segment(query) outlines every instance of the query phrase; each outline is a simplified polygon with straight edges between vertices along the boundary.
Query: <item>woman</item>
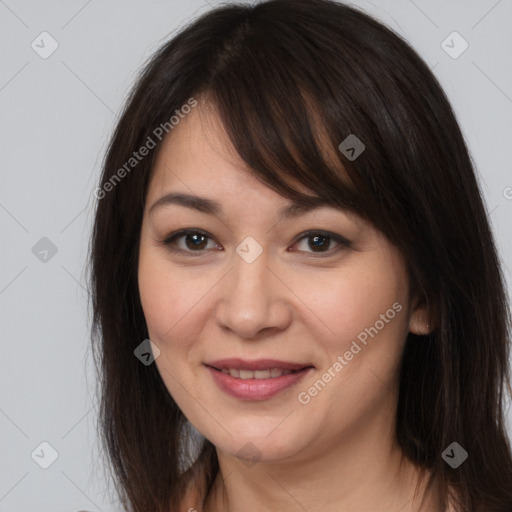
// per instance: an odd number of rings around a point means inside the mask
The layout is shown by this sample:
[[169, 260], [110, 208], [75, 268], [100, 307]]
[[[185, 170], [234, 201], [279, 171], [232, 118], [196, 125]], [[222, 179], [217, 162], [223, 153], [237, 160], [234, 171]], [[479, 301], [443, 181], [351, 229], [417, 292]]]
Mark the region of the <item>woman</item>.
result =
[[498, 258], [468, 151], [447, 98], [424, 62], [399, 36], [362, 12], [328, 0], [272, 0], [252, 6], [233, 5], [212, 10], [188, 26], [157, 52], [145, 68], [118, 123], [105, 160], [91, 245], [95, 353], [101, 382], [100, 429], [125, 509], [136, 511], [368, 510], [505, 512], [512, 510], [512, 456], [504, 425], [504, 405], [509, 386], [509, 315]]

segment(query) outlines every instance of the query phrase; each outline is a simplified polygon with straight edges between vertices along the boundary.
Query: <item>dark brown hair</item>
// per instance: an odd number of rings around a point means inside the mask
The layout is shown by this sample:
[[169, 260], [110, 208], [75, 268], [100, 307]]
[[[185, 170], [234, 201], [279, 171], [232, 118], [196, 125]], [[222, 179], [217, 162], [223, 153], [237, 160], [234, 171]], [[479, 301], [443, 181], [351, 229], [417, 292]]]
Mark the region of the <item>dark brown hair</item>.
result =
[[[204, 475], [204, 493], [208, 491], [219, 469], [214, 445], [205, 439], [197, 460], [187, 460], [187, 422], [162, 381], [156, 365], [144, 366], [134, 355], [134, 349], [149, 336], [138, 293], [137, 272], [139, 239], [146, 192], [159, 145], [118, 180], [112, 179], [140, 147], [155, 139], [155, 129], [170, 122], [169, 118], [192, 98], [208, 99], [215, 107], [237, 152], [258, 179], [287, 198], [307, 202], [311, 194], [328, 200], [332, 205], [351, 210], [372, 223], [399, 249], [407, 262], [412, 285], [434, 314], [432, 335], [408, 335], [401, 368], [396, 437], [406, 457], [432, 474], [430, 482], [440, 486], [445, 506], [451, 491], [457, 496], [457, 510], [499, 512], [512, 511], [512, 457], [504, 423], [504, 406], [509, 393], [509, 312], [497, 253], [467, 147], [447, 97], [425, 63], [400, 36], [360, 10], [328, 0], [272, 0], [254, 5], [235, 4], [214, 9], [185, 27], [157, 52], [143, 70], [119, 120], [106, 155], [91, 242], [90, 278], [93, 313], [93, 346], [101, 396], [99, 427], [118, 492], [126, 509], [138, 512], [177, 510], [186, 485], [194, 475]], [[469, 453], [469, 458], [455, 470], [442, 459], [441, 452], [455, 440]], [[337, 146], [353, 133], [366, 145], [358, 159], [349, 159]], [[303, 184], [312, 193], [306, 196], [294, 189], [291, 182]]]

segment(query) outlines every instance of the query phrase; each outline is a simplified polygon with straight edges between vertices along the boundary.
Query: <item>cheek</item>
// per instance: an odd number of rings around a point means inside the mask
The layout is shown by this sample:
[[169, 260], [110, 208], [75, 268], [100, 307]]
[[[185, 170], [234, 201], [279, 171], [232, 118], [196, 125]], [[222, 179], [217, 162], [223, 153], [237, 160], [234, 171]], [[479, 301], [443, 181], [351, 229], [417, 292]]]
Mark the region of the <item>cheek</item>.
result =
[[184, 278], [180, 272], [172, 272], [171, 266], [157, 249], [150, 248], [142, 248], [140, 252], [138, 276], [140, 299], [150, 334], [158, 341], [162, 342], [176, 330], [179, 323], [193, 307], [194, 303], [198, 300], [197, 296], [201, 291]]
[[194, 382], [188, 363], [194, 347], [194, 340], [198, 338], [199, 323], [194, 321], [194, 314], [198, 311], [196, 306], [204, 292], [196, 283], [174, 269], [160, 252], [151, 247], [140, 250], [138, 276], [140, 297], [150, 339], [161, 351], [155, 362], [161, 376], [169, 392], [182, 408], [190, 394], [196, 395], [199, 391], [193, 388]]
[[[377, 325], [378, 331], [386, 332], [393, 338], [401, 339], [407, 322], [405, 303], [407, 296], [406, 280], [400, 268], [395, 268], [391, 261], [371, 261], [364, 265], [336, 271], [319, 280], [303, 279], [302, 284], [303, 296], [314, 314], [316, 323], [328, 335], [321, 337], [332, 349], [341, 350], [360, 334]], [[401, 313], [396, 311], [401, 308]]]
[[161, 251], [152, 247], [144, 247], [140, 251], [138, 276], [140, 298], [149, 333], [149, 337], [159, 348], [163, 357], [159, 363], [182, 368], [185, 358], [189, 363], [197, 356], [198, 344], [205, 323], [211, 316], [211, 306], [208, 301], [208, 296], [219, 277], [210, 271], [201, 272], [197, 267], [186, 271], [171, 264]]
[[176, 309], [172, 307], [177, 303], [175, 295], [176, 291], [175, 285], [169, 286], [161, 265], [157, 259], [153, 258], [145, 252], [141, 251], [138, 276], [140, 299], [150, 336], [153, 341], [157, 342], [163, 339], [165, 332], [172, 328], [176, 314]]
[[393, 256], [377, 257], [367, 259], [344, 269], [339, 269], [320, 281], [304, 280], [304, 294], [315, 313], [316, 337], [323, 353], [322, 366], [318, 374], [300, 387], [304, 394], [298, 398], [303, 402], [310, 400], [318, 410], [329, 409], [342, 423], [348, 411], [352, 411], [354, 415], [366, 416], [369, 412], [378, 410], [396, 378], [408, 329], [407, 308], [408, 293], [407, 278], [403, 268]]

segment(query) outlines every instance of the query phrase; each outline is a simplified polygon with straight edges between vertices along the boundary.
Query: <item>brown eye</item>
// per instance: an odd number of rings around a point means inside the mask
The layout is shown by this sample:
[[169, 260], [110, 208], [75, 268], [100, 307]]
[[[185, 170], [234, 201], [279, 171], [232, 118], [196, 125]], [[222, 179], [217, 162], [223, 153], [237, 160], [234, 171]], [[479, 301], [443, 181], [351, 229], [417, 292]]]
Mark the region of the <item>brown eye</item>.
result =
[[206, 242], [207, 238], [205, 235], [199, 234], [185, 234], [185, 244], [188, 248], [193, 250], [200, 249], [204, 249], [207, 244]]
[[[191, 230], [182, 230], [173, 234], [166, 238], [163, 242], [171, 251], [179, 253], [197, 253], [198, 256], [201, 253], [206, 252], [205, 249], [220, 248], [220, 245], [214, 243], [212, 238], [208, 234], [198, 230], [189, 229]], [[211, 243], [210, 248], [208, 245], [209, 241]]]
[[316, 235], [312, 237], [308, 237], [309, 240], [308, 244], [311, 249], [315, 252], [325, 252], [324, 249], [326, 249], [330, 246], [331, 238], [320, 235]]
[[336, 252], [340, 249], [350, 247], [350, 242], [346, 239], [336, 234], [325, 232], [311, 231], [304, 234], [298, 240], [296, 244], [298, 245], [300, 251], [306, 252], [310, 252], [318, 254], [325, 254], [329, 255], [332, 253]]

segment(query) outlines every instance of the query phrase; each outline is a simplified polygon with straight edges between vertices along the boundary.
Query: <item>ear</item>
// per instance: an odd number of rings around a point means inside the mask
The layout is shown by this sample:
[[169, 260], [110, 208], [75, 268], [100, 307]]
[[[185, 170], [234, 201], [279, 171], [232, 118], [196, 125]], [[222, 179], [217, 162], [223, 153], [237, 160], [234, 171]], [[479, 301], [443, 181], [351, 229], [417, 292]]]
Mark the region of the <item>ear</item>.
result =
[[433, 330], [433, 321], [432, 308], [430, 308], [425, 300], [420, 300], [416, 298], [412, 304], [409, 322], [409, 331], [414, 334], [419, 335], [429, 335]]

